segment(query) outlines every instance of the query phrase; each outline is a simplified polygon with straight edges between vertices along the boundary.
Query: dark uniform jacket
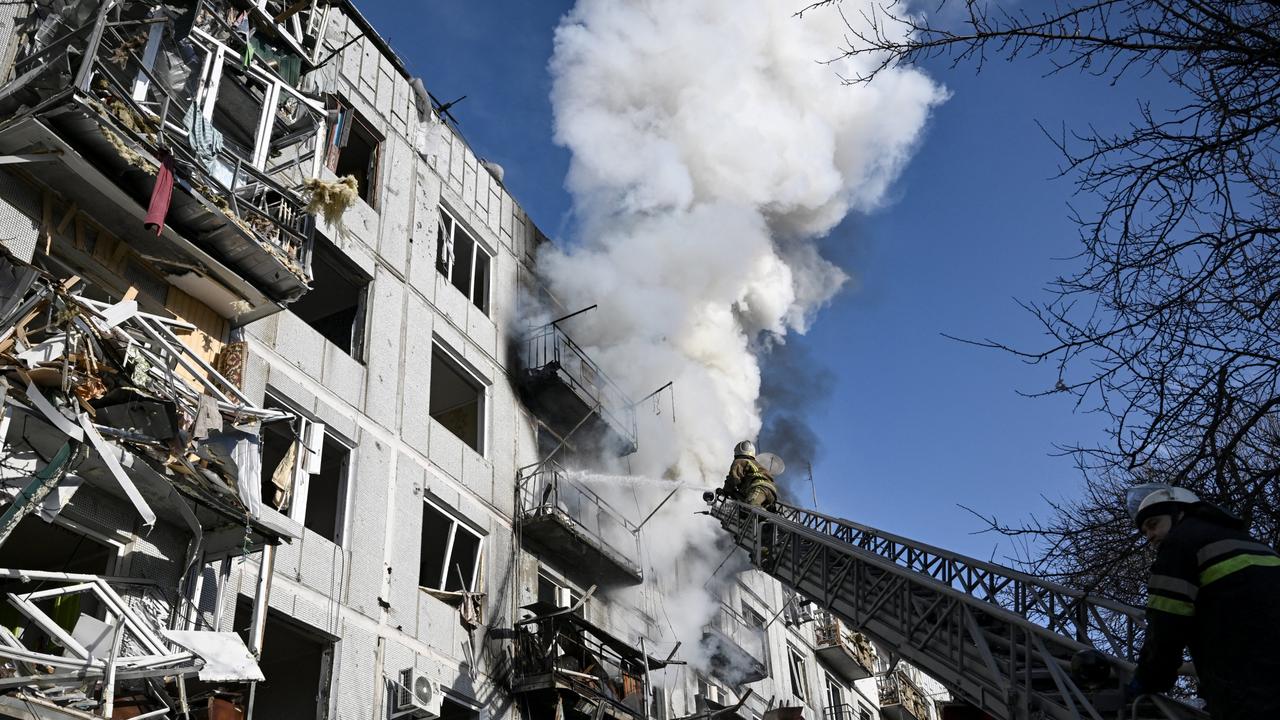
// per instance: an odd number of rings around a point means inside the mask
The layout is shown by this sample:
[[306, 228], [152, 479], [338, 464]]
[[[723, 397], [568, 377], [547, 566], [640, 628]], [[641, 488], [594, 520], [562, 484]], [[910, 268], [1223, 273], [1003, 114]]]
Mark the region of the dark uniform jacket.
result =
[[1199, 691], [1214, 719], [1280, 718], [1280, 558], [1272, 548], [1249, 537], [1241, 521], [1207, 503], [1196, 504], [1175, 524], [1159, 548], [1148, 586], [1147, 633], [1137, 670], [1137, 678], [1147, 692], [1164, 692], [1174, 685], [1185, 647], [1190, 649], [1199, 679]]

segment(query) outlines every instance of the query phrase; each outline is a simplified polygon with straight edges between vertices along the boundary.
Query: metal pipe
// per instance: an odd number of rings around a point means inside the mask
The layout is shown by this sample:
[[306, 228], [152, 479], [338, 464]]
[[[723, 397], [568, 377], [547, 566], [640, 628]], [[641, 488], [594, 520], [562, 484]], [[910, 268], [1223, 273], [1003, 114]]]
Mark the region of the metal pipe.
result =
[[564, 321], [597, 308], [599, 304], [593, 304], [585, 308], [573, 312], [558, 318], [548, 323], [548, 325], [557, 327], [560, 322]]

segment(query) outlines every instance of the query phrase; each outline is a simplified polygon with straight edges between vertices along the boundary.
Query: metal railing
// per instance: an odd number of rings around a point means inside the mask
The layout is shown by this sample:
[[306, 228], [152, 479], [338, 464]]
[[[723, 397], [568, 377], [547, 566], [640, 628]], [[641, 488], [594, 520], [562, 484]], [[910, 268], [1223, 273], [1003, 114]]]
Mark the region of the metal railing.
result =
[[899, 670], [882, 676], [877, 679], [879, 702], [881, 706], [900, 705], [909, 713], [920, 720], [930, 720], [928, 701], [924, 693], [907, 676], [903, 671]]
[[556, 369], [586, 405], [595, 407], [602, 417], [634, 446], [637, 434], [637, 429], [634, 405], [624, 391], [606, 375], [581, 347], [556, 325], [548, 324], [536, 330], [524, 340], [524, 357], [526, 368], [531, 370]]
[[[895, 536], [847, 521], [784, 505], [771, 512], [712, 493], [705, 494], [713, 515], [762, 570], [817, 602], [944, 685], [956, 697], [997, 718], [1009, 720], [1098, 718], [1105, 707], [1118, 703], [1120, 689], [1135, 667], [1125, 656], [1133, 644], [1120, 643], [1112, 626], [1098, 627], [1110, 613], [1120, 616], [1114, 622], [1140, 627], [1143, 615], [1138, 609], [1088, 596], [1045, 580]], [[1132, 708], [1133, 718], [1176, 720], [1206, 717], [1203, 712], [1166, 696], [1152, 695]], [[1068, 671], [1077, 652], [1097, 649], [1114, 672], [1102, 687], [1083, 686]]]
[[517, 631], [512, 653], [511, 676], [513, 689], [519, 691], [523, 683], [541, 683], [549, 674], [557, 686], [567, 687], [582, 696], [605, 702], [617, 710], [639, 719], [644, 716], [635, 706], [641, 701], [645, 681], [642, 663], [625, 660], [607, 645], [573, 624], [570, 619], [559, 617], [533, 622]]
[[522, 471], [517, 480], [518, 499], [517, 518], [540, 516], [559, 516], [562, 521], [572, 522], [578, 529], [604, 546], [615, 556], [629, 564], [638, 571], [640, 567], [640, 548], [636, 525], [595, 492], [572, 478], [574, 474], [551, 461]]
[[[121, 16], [125, 7], [136, 13], [139, 7], [152, 5], [139, 2], [102, 3], [94, 18], [46, 45], [28, 48], [28, 53], [16, 60], [16, 83], [30, 83], [42, 74], [40, 62], [58, 54], [84, 57], [69, 87], [84, 95], [103, 117], [112, 118], [116, 134], [124, 134], [157, 157], [172, 156], [194, 192], [204, 196], [219, 211], [282, 259], [284, 264], [304, 278], [308, 267], [314, 223], [297, 190], [286, 187], [226, 145], [216, 155], [230, 172], [230, 183], [222, 181], [204, 165], [191, 144], [181, 114], [196, 110], [191, 81], [176, 89], [141, 60], [139, 40], [160, 19], [131, 19]], [[146, 79], [145, 97], [134, 99], [135, 82]], [[196, 50], [208, 52], [194, 35], [185, 40]], [[177, 52], [169, 33], [164, 33], [164, 50]], [[223, 80], [241, 82], [229, 74]]]
[[866, 637], [849, 629], [836, 617], [828, 613], [815, 627], [815, 644], [819, 647], [840, 647], [849, 653], [868, 672], [874, 671], [877, 654], [874, 647]]
[[897, 565], [922, 574], [975, 598], [1012, 612], [1052, 632], [1102, 649], [1109, 654], [1135, 662], [1140, 648], [1140, 631], [1145, 625], [1143, 610], [1095, 596], [999, 565], [967, 557], [854, 522], [795, 507], [779, 505], [778, 514], [800, 526], [868, 551]]
[[765, 657], [766, 637], [765, 631], [761, 628], [751, 624], [746, 619], [729, 607], [722, 604], [719, 610], [704, 627], [704, 630], [715, 630], [734, 643], [749, 655], [763, 665]]

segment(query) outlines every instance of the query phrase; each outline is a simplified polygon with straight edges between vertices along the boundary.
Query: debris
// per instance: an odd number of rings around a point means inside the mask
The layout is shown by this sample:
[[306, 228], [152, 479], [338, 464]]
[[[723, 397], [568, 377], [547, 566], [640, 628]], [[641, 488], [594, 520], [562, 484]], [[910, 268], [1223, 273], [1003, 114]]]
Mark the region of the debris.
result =
[[345, 234], [344, 214], [359, 198], [359, 189], [357, 179], [352, 175], [346, 175], [333, 183], [319, 178], [309, 178], [303, 181], [304, 190], [307, 194], [306, 212], [321, 214], [325, 222], [337, 230], [339, 234]]

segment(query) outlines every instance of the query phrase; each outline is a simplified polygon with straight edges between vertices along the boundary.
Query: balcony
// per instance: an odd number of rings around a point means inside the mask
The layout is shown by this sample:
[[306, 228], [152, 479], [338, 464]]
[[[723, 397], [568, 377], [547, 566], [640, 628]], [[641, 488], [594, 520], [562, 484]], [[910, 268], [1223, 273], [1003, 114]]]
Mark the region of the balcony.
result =
[[876, 654], [874, 647], [865, 636], [849, 629], [838, 618], [828, 615], [815, 628], [815, 655], [845, 680], [851, 682], [867, 678], [874, 673]]
[[637, 432], [634, 406], [620, 387], [610, 380], [586, 352], [556, 325], [548, 324], [524, 339], [522, 386], [525, 401], [557, 435], [568, 438], [574, 446], [596, 449], [612, 455], [625, 456], [637, 450]]
[[665, 667], [665, 662], [643, 654], [632, 644], [614, 636], [575, 614], [545, 603], [536, 603], [523, 608], [536, 616], [517, 623], [510, 675], [510, 692], [519, 696], [529, 718], [540, 720], [563, 717], [569, 720], [644, 720], [645, 664], [651, 671]]
[[574, 478], [574, 474], [553, 463], [545, 463], [522, 472], [517, 481], [519, 503], [516, 520], [525, 544], [535, 552], [544, 553], [578, 570], [598, 584], [635, 584], [644, 580], [639, 558], [639, 541], [633, 524], [601, 497]]
[[878, 678], [878, 688], [881, 716], [887, 720], [929, 720], [928, 699], [915, 683], [910, 680], [906, 673], [899, 669]]
[[823, 720], [870, 720], [870, 714], [859, 714], [858, 709], [848, 703], [836, 705], [828, 706], [823, 709]]
[[[244, 36], [222, 22], [226, 12], [218, 3], [202, 0], [171, 18], [164, 8], [139, 0], [101, 3], [87, 18], [59, 17], [66, 34], [37, 31], [17, 59], [13, 79], [0, 92], [0, 153], [40, 164], [30, 175], [125, 240], [138, 255], [167, 275], [169, 281], [239, 324], [272, 313], [308, 290], [314, 221], [301, 194], [304, 180], [318, 176], [324, 148], [325, 106], [294, 87], [302, 59], [267, 51], [261, 41], [250, 40], [260, 51], [246, 68]], [[171, 169], [174, 181], [168, 212], [158, 232], [142, 225], [161, 168]], [[277, 36], [254, 24], [257, 38]], [[189, 25], [189, 35], [175, 40], [183, 24]]]
[[702, 642], [711, 659], [711, 674], [734, 688], [769, 677], [768, 669], [765, 663], [767, 643], [766, 635], [763, 629], [750, 624], [741, 616], [723, 605], [720, 610], [703, 629]]

